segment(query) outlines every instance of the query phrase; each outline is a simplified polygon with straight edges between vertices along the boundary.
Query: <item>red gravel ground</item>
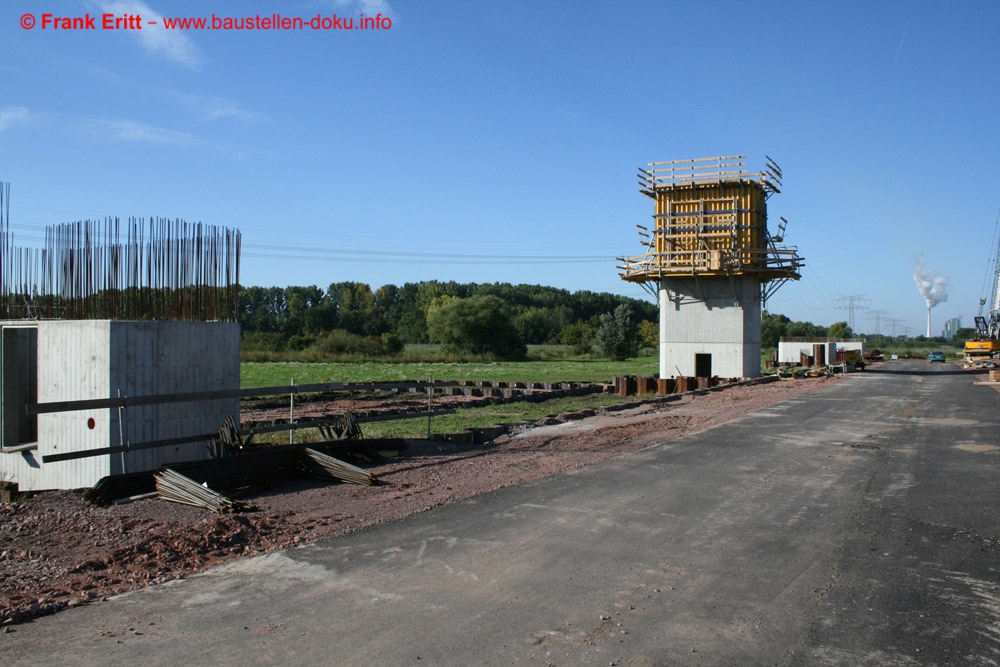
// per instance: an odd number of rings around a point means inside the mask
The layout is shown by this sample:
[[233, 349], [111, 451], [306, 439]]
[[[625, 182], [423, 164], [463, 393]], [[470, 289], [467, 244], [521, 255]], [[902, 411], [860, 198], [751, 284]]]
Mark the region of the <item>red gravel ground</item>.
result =
[[609, 411], [571, 420], [550, 418], [545, 426], [528, 427], [485, 445], [458, 445], [440, 442], [414, 442], [401, 458], [371, 469], [381, 484], [371, 487], [292, 480], [270, 493], [250, 499], [259, 511], [235, 515], [216, 515], [204, 510], [153, 499], [101, 508], [86, 503], [82, 490], [45, 492], [24, 501], [0, 505], [0, 625], [9, 625], [141, 587], [178, 578], [239, 558], [336, 536], [486, 492], [559, 473], [571, 468], [591, 464], [697, 431], [840, 380], [841, 376], [729, 387], [719, 391], [645, 403], [627, 410]]

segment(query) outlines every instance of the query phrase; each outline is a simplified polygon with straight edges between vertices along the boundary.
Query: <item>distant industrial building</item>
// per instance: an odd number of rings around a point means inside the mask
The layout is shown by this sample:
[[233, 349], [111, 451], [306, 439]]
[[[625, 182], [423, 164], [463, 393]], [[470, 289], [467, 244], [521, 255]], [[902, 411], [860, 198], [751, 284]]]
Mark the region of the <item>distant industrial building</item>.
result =
[[942, 335], [944, 338], [951, 339], [955, 338], [956, 332], [962, 327], [960, 318], [951, 318], [945, 322], [944, 329]]

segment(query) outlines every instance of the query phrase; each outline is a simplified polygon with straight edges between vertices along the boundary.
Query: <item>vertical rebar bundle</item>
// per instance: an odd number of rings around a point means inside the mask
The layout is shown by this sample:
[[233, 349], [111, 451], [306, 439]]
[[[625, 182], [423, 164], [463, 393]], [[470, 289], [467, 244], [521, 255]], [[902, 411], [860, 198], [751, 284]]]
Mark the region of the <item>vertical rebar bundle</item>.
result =
[[153, 319], [233, 321], [237, 319], [241, 238], [238, 230], [179, 220], [132, 218], [123, 224], [119, 218], [81, 221], [46, 227], [44, 249], [13, 247], [8, 231], [9, 211], [9, 185], [0, 183], [0, 319]]
[[9, 222], [9, 207], [10, 187], [9, 183], [0, 182], [0, 317], [7, 312], [7, 305], [10, 301], [10, 282], [8, 281], [10, 249], [10, 239], [8, 230]]

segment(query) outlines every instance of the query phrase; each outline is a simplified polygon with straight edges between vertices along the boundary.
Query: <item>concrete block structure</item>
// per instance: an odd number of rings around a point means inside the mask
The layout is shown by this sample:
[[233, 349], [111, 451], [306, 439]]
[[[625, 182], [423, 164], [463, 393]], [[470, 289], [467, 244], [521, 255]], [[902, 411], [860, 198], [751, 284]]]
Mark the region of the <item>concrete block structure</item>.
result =
[[236, 322], [93, 320], [13, 320], [0, 322], [0, 479], [17, 484], [20, 491], [88, 487], [107, 475], [152, 470], [170, 462], [208, 458], [207, 440], [47, 463], [43, 459], [49, 455], [153, 442], [216, 433], [228, 416], [239, 420], [239, 398], [64, 411], [27, 416], [24, 405], [111, 398], [118, 396], [133, 397], [239, 389], [239, 326]]
[[653, 229], [638, 225], [645, 249], [642, 255], [619, 259], [622, 280], [639, 283], [657, 295], [660, 309], [660, 377], [690, 376], [703, 377], [754, 378], [760, 375], [762, 303], [788, 280], [798, 280], [802, 261], [794, 247], [782, 245], [785, 220], [774, 235], [768, 231], [767, 198], [780, 191], [781, 170], [768, 158], [766, 168], [758, 173], [747, 172], [743, 156], [724, 157], [652, 163], [640, 171], [641, 192], [655, 201]]
[[736, 282], [687, 278], [661, 281], [659, 292], [660, 338], [660, 376], [710, 377], [715, 376], [732, 378], [755, 377], [759, 375], [761, 342], [760, 325], [760, 283], [752, 278]]
[[[838, 342], [822, 339], [806, 339], [784, 340], [778, 342], [777, 359], [778, 364], [789, 364], [798, 365], [803, 356], [813, 357], [814, 364], [831, 364], [836, 363], [838, 347]], [[820, 357], [817, 356], [817, 348], [820, 348]]]

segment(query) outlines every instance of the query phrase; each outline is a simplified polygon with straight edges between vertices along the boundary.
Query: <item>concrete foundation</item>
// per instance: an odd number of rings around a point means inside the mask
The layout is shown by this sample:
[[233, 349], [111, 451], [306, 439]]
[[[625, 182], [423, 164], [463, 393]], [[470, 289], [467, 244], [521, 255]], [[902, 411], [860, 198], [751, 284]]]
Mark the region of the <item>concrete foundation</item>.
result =
[[226, 322], [86, 320], [58, 321], [0, 322], [0, 385], [0, 423], [0, 476], [4, 481], [17, 483], [20, 490], [36, 490], [89, 487], [105, 475], [152, 470], [174, 461], [208, 458], [207, 441], [43, 464], [43, 456], [217, 432], [227, 415], [239, 419], [239, 399], [225, 399], [108, 409], [75, 410], [28, 417], [24, 412], [24, 404], [163, 394], [239, 389], [239, 324]]
[[659, 284], [660, 340], [660, 378], [699, 376], [703, 377], [755, 378], [761, 375], [761, 282], [754, 274], [730, 278], [724, 277], [674, 278], [661, 280]]

